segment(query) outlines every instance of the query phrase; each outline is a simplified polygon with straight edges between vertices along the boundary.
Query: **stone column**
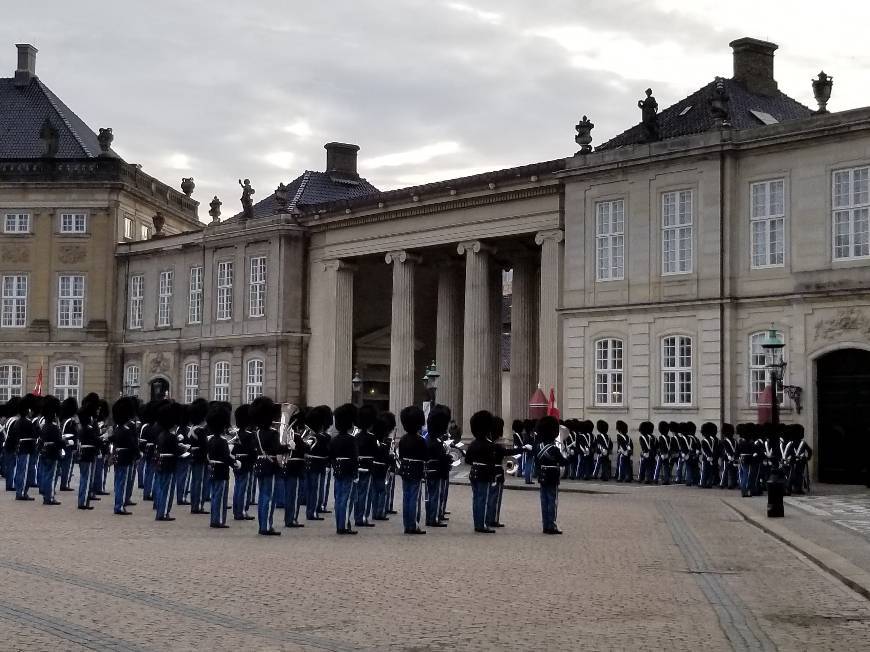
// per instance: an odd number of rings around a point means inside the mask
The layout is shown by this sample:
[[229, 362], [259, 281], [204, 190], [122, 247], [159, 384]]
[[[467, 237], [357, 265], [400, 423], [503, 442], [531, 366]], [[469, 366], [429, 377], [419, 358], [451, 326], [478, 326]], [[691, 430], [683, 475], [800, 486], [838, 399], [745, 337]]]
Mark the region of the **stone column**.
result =
[[487, 385], [487, 401], [488, 409], [495, 415], [502, 416], [502, 377], [503, 369], [501, 353], [503, 325], [502, 316], [503, 292], [503, 273], [502, 266], [493, 260], [490, 269], [490, 322], [489, 337], [487, 341], [490, 373], [486, 375]]
[[436, 365], [440, 375], [437, 402], [450, 407], [453, 417], [458, 423], [462, 424], [463, 350], [463, 299], [464, 295], [463, 280], [455, 263], [448, 262], [439, 266], [438, 285], [438, 296], [436, 330]]
[[513, 265], [512, 301], [511, 312], [511, 350], [510, 393], [511, 419], [524, 419], [528, 417], [528, 402], [536, 387], [538, 370], [537, 359], [537, 316], [538, 312], [537, 289], [537, 265], [530, 255], [515, 258]]
[[419, 258], [405, 251], [396, 251], [386, 254], [385, 261], [393, 266], [391, 321], [390, 372], [390, 410], [398, 416], [401, 410], [414, 402], [414, 387], [415, 375], [414, 356], [415, 350], [414, 307], [414, 291], [415, 265], [419, 262]]
[[559, 394], [559, 380], [561, 369], [561, 362], [559, 357], [560, 343], [559, 321], [557, 311], [561, 286], [562, 252], [563, 231], [557, 229], [537, 233], [534, 240], [541, 248], [539, 311], [539, 367], [538, 380], [547, 396], [551, 387], [556, 388], [557, 398]]

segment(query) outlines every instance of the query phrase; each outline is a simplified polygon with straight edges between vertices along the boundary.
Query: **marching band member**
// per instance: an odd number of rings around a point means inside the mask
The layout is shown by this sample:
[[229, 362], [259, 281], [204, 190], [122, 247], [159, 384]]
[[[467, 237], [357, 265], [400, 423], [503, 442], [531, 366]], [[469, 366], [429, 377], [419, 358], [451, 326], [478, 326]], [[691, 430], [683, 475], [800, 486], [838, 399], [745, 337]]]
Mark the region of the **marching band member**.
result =
[[114, 515], [131, 515], [125, 508], [127, 504], [127, 494], [128, 480], [134, 472], [134, 466], [138, 456], [138, 438], [135, 420], [135, 404], [130, 397], [122, 397], [112, 405], [112, 417], [115, 425], [109, 439], [114, 448], [115, 457], [114, 464]]
[[230, 412], [225, 406], [215, 405], [208, 409], [205, 422], [206, 426], [206, 457], [211, 478], [210, 489], [211, 494], [210, 507], [210, 528], [225, 528], [229, 527], [226, 523], [229, 486], [229, 471], [231, 467], [237, 469], [241, 467], [241, 463], [232, 456], [226, 436], [230, 421]]
[[812, 456], [812, 450], [805, 440], [805, 434], [804, 427], [799, 424], [795, 424], [789, 427], [792, 439], [793, 447], [793, 462], [788, 480], [788, 484], [792, 493], [801, 495], [804, 494], [804, 479], [806, 472], [806, 467], [808, 462]]
[[563, 470], [563, 478], [576, 479], [576, 462], [578, 455], [576, 446], [577, 432], [574, 418], [563, 421], [565, 432], [562, 444], [567, 454], [568, 463]]
[[350, 403], [337, 407], [333, 414], [335, 428], [338, 433], [329, 441], [329, 456], [334, 472], [334, 509], [337, 535], [354, 535], [358, 532], [351, 528], [351, 519], [354, 508], [353, 501], [353, 487], [357, 479], [359, 457], [357, 439], [351, 434], [356, 418], [356, 408]]
[[[522, 448], [525, 442], [525, 433], [523, 421], [516, 418], [512, 423], [512, 434], [514, 447]], [[520, 457], [517, 472], [517, 477], [524, 477], [525, 473], [525, 468], [527, 461], [527, 451], [524, 451]]]
[[739, 459], [739, 468], [738, 472], [740, 492], [743, 497], [749, 497], [751, 494], [751, 486], [753, 470], [753, 466], [757, 466], [757, 450], [751, 438], [753, 424], [743, 423], [737, 425], [738, 444], [737, 442], [736, 452]]
[[46, 396], [42, 402], [42, 422], [39, 434], [40, 453], [39, 468], [40, 478], [39, 483], [44, 505], [61, 505], [55, 498], [55, 480], [57, 476], [59, 459], [64, 455], [63, 442], [57, 417], [60, 406], [59, 400], [52, 396]]
[[738, 460], [736, 443], [734, 439], [734, 428], [732, 424], [726, 423], [722, 427], [722, 437], [720, 445], [721, 467], [720, 488], [734, 489], [737, 485], [737, 468]]
[[6, 487], [6, 491], [15, 491], [15, 476], [17, 457], [18, 429], [14, 424], [21, 418], [19, 410], [20, 403], [23, 399], [19, 397], [13, 397], [7, 404], [8, 417], [4, 425], [5, 437], [3, 444], [4, 475]]
[[209, 474], [207, 450], [208, 444], [208, 436], [206, 420], [209, 408], [208, 403], [204, 398], [197, 398], [187, 407], [187, 419], [189, 424], [187, 430], [187, 440], [190, 446], [189, 469], [190, 497], [191, 514], [203, 514], [208, 513], [204, 510], [206, 482]]
[[157, 521], [174, 521], [170, 514], [176, 490], [177, 475], [177, 460], [188, 454], [187, 446], [184, 442], [184, 436], [181, 432], [185, 418], [185, 409], [183, 405], [166, 401], [157, 411], [157, 422], [160, 428], [157, 440], [156, 449], [155, 504]]
[[489, 495], [493, 488], [492, 462], [494, 455], [494, 446], [489, 438], [492, 429], [493, 417], [490, 412], [485, 410], [475, 413], [470, 420], [470, 426], [474, 440], [469, 446], [465, 456], [465, 462], [472, 467], [469, 474], [472, 490], [472, 508], [475, 533], [493, 533], [496, 531], [487, 525], [487, 512], [489, 504]]
[[97, 458], [95, 458], [94, 475], [91, 488], [92, 494], [92, 501], [97, 496], [106, 496], [110, 495], [106, 488], [108, 469], [110, 465], [110, 451], [108, 418], [110, 414], [109, 404], [100, 398], [95, 392], [85, 396], [84, 402], [91, 400], [96, 403], [96, 417], [97, 425], [100, 435]]
[[[525, 484], [531, 485], [534, 483], [535, 469], [535, 463], [534, 454], [526, 451], [524, 463], [523, 474]], [[536, 433], [535, 432], [535, 420], [528, 419], [524, 421], [524, 432], [523, 443], [532, 445], [534, 449]]]
[[623, 421], [619, 420], [616, 422], [617, 438], [617, 449], [618, 453], [617, 462], [617, 482], [633, 482], [633, 441], [628, 432], [628, 425]]
[[699, 470], [700, 444], [696, 435], [697, 429], [695, 423], [691, 421], [680, 425], [684, 432], [688, 455], [685, 462], [684, 479], [686, 486], [696, 486], [699, 482]]
[[421, 484], [423, 480], [427, 454], [426, 442], [422, 437], [421, 432], [425, 424], [425, 416], [422, 410], [416, 406], [408, 406], [401, 411], [400, 420], [405, 434], [400, 440], [398, 446], [398, 455], [400, 463], [403, 493], [403, 509], [402, 514], [405, 534], [413, 535], [426, 533], [419, 527], [420, 511]]
[[638, 426], [639, 434], [640, 459], [638, 483], [650, 484], [655, 481], [654, 472], [658, 461], [657, 448], [657, 442], [653, 433], [655, 427], [653, 423], [649, 421], [644, 421]]
[[451, 414], [445, 406], [435, 404], [429, 412], [427, 423], [428, 436], [426, 442], [427, 446], [426, 465], [426, 492], [425, 511], [426, 515], [425, 524], [430, 527], [444, 527], [448, 525], [441, 520], [441, 500], [443, 464], [446, 453], [443, 440], [446, 436], [450, 421]]
[[28, 492], [33, 480], [32, 474], [35, 469], [36, 447], [36, 435], [31, 417], [36, 398], [29, 394], [22, 398], [18, 405], [18, 417], [10, 429], [10, 434], [17, 443], [14, 482], [16, 494], [16, 500], [29, 501], [35, 499], [29, 496]]
[[369, 521], [372, 515], [373, 471], [374, 463], [378, 453], [379, 443], [373, 429], [377, 416], [377, 409], [369, 405], [364, 405], [357, 411], [357, 424], [359, 431], [356, 437], [358, 452], [358, 476], [354, 508], [355, 526], [360, 527], [371, 527], [375, 525]]
[[[563, 534], [557, 525], [558, 488], [560, 481], [560, 467], [567, 464], [567, 460], [561, 452], [556, 442], [559, 425], [557, 419], [548, 416], [539, 420], [537, 427], [538, 442], [536, 446], [536, 460], [538, 464], [538, 477], [540, 488], [543, 532], [550, 535]], [[599, 433], [603, 422], [599, 422]], [[606, 422], [603, 434], [606, 436]]]
[[391, 426], [389, 433], [390, 457], [391, 463], [388, 472], [388, 482], [386, 492], [387, 496], [386, 513], [389, 515], [398, 514], [394, 507], [396, 480], [396, 476], [398, 472], [397, 450], [398, 442], [396, 435], [397, 426], [395, 416], [392, 412], [387, 412], [387, 417]]
[[255, 436], [251, 429], [249, 413], [250, 408], [249, 404], [244, 404], [235, 409], [234, 417], [237, 434], [232, 450], [233, 457], [240, 462], [238, 467], [234, 466], [234, 475], [233, 510], [234, 520], [255, 520], [253, 516], [249, 515], [249, 505], [250, 486], [254, 481], [253, 471], [258, 452]]
[[771, 473], [779, 469], [781, 462], [781, 452], [777, 438], [768, 424], [748, 424], [754, 440], [756, 455], [753, 465], [753, 472], [750, 481], [751, 492], [753, 496], [761, 495], [766, 489], [767, 482], [770, 477]]
[[285, 512], [285, 528], [300, 528], [305, 526], [298, 521], [302, 494], [305, 488], [305, 469], [306, 465], [305, 456], [309, 451], [309, 447], [302, 432], [296, 427], [303, 422], [304, 412], [301, 410], [292, 416], [287, 426], [291, 429], [292, 444], [289, 456], [286, 460], [283, 471], [284, 480]]
[[439, 494], [438, 522], [446, 523], [449, 520], [447, 506], [450, 482], [450, 476], [453, 466], [453, 457], [450, 452], [450, 448], [458, 448], [460, 451], [463, 447], [462, 443], [454, 440], [450, 430], [450, 424], [456, 425], [452, 419], [452, 415], [448, 406], [441, 406], [447, 413], [449, 417], [449, 423], [446, 432], [442, 433], [441, 441], [443, 448], [443, 452], [439, 467], [439, 481], [440, 483]]
[[59, 469], [60, 491], [73, 491], [71, 484], [76, 451], [78, 444], [78, 437], [79, 425], [77, 417], [78, 403], [74, 397], [67, 397], [61, 404], [59, 413], [64, 454], [61, 459]]
[[306, 456], [306, 520], [324, 521], [324, 517], [320, 516], [322, 501], [321, 492], [325, 482], [324, 477], [328, 465], [329, 443], [330, 438], [327, 431], [333, 419], [332, 411], [328, 406], [322, 405], [311, 409], [307, 415], [306, 424], [313, 433], [313, 442]]
[[78, 509], [85, 510], [94, 509], [90, 502], [95, 499], [91, 492], [96, 457], [99, 453], [100, 435], [95, 416], [96, 412], [96, 406], [93, 401], [83, 402], [78, 415], [78, 421], [80, 426], [78, 460], [79, 458], [79, 480]]
[[372, 520], [385, 521], [389, 520], [387, 513], [387, 486], [389, 482], [389, 476], [394, 465], [391, 448], [392, 433], [395, 427], [395, 419], [392, 413], [386, 412], [378, 416], [373, 425], [373, 432], [378, 441], [378, 445], [372, 469]]
[[597, 454], [596, 467], [593, 475], [602, 481], [609, 481], [612, 472], [611, 463], [611, 456], [613, 449], [613, 442], [608, 433], [609, 429], [608, 423], [603, 420], [598, 420], [596, 426], [598, 433], [595, 438]]
[[[505, 457], [519, 454], [528, 450], [524, 446], [508, 448], [501, 444], [504, 422], [500, 417], [493, 417], [493, 458], [492, 463], [495, 482], [491, 488], [487, 510], [487, 526], [491, 528], [498, 528], [505, 527], [500, 518], [505, 479], [505, 473], [503, 463]], [[528, 445], [530, 450], [532, 445]]]
[[706, 422], [701, 425], [700, 456], [701, 461], [700, 482], [700, 488], [712, 488], [715, 478], [716, 442], [717, 426], [711, 422]]
[[273, 524], [275, 504], [274, 497], [278, 471], [278, 455], [289, 452], [288, 448], [280, 443], [280, 434], [273, 428], [273, 424], [280, 412], [280, 407], [267, 397], [260, 396], [251, 403], [250, 411], [251, 421], [254, 428], [257, 442], [258, 454], [255, 465], [258, 487], [258, 515], [259, 535], [280, 536], [281, 532], [274, 529]]
[[143, 410], [142, 425], [140, 437], [140, 445], [143, 450], [143, 501], [154, 501], [156, 469], [157, 458], [156, 454], [157, 440], [161, 430], [157, 420], [157, 413], [163, 403], [155, 400], [148, 403]]

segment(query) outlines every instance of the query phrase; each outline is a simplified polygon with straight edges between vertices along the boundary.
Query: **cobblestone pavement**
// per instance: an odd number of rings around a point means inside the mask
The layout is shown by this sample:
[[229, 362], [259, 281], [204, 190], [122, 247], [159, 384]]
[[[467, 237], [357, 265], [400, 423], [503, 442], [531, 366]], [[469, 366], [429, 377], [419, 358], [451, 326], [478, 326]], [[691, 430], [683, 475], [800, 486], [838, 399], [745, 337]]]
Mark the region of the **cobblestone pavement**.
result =
[[508, 527], [488, 537], [471, 533], [469, 488], [451, 487], [451, 526], [418, 538], [402, 535], [400, 516], [351, 537], [336, 537], [333, 522], [314, 523], [279, 537], [258, 537], [254, 522], [231, 522], [230, 530], [210, 530], [207, 518], [176, 507], [177, 522], [156, 523], [149, 503], [139, 503], [131, 517], [115, 517], [106, 498], [90, 513], [76, 511], [72, 494], [60, 494], [63, 506], [50, 508], [0, 495], [0, 647], [4, 650], [343, 650], [358, 649], [453, 650], [525, 649], [808, 650], [869, 649], [870, 603], [782, 544], [747, 523], [721, 500], [723, 493], [678, 487], [638, 487], [620, 493], [562, 494], [559, 507], [560, 538], [541, 535], [537, 492], [507, 491], [502, 516]]
[[846, 528], [859, 534], [870, 541], [870, 494], [852, 494], [848, 495], [794, 496], [785, 499], [786, 504], [796, 507], [815, 516], [819, 516], [838, 526]]

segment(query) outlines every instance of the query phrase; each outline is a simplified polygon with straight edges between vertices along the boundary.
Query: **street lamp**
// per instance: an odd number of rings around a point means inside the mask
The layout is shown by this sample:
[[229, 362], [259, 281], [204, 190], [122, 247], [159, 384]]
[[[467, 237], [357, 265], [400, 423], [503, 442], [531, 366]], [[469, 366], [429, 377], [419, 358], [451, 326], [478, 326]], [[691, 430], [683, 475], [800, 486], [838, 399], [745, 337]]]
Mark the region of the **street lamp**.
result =
[[435, 404], [439, 378], [440, 378], [440, 374], [437, 370], [434, 359], [427, 369], [422, 379], [425, 387], [429, 394], [430, 400], [433, 405]]
[[361, 399], [361, 393], [363, 384], [363, 380], [358, 371], [355, 372], [351, 380], [352, 388], [352, 404], [357, 407], [360, 407]]
[[782, 354], [784, 347], [784, 341], [782, 336], [772, 324], [761, 343], [761, 347], [765, 350], [765, 368], [770, 372], [772, 393], [771, 400], [771, 419], [774, 424], [779, 424], [779, 412], [778, 393], [781, 389], [794, 403], [796, 411], [799, 415], [802, 407], [801, 403], [802, 387], [784, 384], [784, 374], [787, 364], [784, 360]]

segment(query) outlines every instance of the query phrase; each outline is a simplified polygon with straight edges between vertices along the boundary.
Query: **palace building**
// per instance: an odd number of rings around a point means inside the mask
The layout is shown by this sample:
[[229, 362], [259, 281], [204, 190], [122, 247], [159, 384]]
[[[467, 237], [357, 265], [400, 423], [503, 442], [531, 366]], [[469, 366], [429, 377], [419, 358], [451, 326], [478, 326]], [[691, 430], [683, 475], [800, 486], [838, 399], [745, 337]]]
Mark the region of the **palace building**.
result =
[[[433, 360], [440, 374], [438, 401], [451, 406], [459, 422], [485, 407], [509, 419], [525, 416], [534, 387], [553, 388], [564, 417], [628, 421], [754, 422], [771, 390], [762, 341], [771, 326], [785, 342], [781, 419], [806, 426], [820, 480], [853, 482], [865, 464], [870, 429], [870, 108], [827, 113], [832, 80], [822, 73], [812, 84], [820, 107], [812, 109], [787, 96], [775, 81], [773, 43], [745, 38], [732, 42], [734, 70], [661, 111], [651, 91], [638, 103], [642, 121], [593, 149], [590, 120], [577, 124], [577, 155], [382, 193], [357, 174], [357, 145], [328, 143], [324, 171], [306, 171], [270, 196], [222, 222], [215, 203], [208, 226], [196, 221], [196, 203], [119, 160], [78, 118], [59, 122], [56, 147], [39, 136], [49, 108], [18, 134], [32, 144], [25, 150], [0, 149], [0, 200], [6, 225], [18, 226], [16, 215], [30, 215], [25, 232], [0, 235], [0, 267], [3, 271], [2, 358], [29, 381], [15, 384], [0, 366], [0, 394], [27, 390], [44, 351], [53, 370], [79, 364], [81, 389], [189, 399], [199, 396], [242, 403], [262, 393], [300, 404], [368, 402], [394, 410], [426, 398], [421, 378]], [[26, 95], [15, 80], [0, 80], [0, 136], [12, 101], [64, 107], [33, 75], [25, 50], [23, 70], [35, 89]], [[69, 275], [111, 279], [96, 297], [86, 281], [74, 327], [69, 327]], [[159, 211], [166, 225], [146, 238], [125, 238], [126, 215], [138, 224]], [[85, 234], [65, 233], [65, 215], [87, 213]], [[39, 242], [53, 255], [18, 259]], [[18, 277], [27, 277], [23, 313], [18, 289]], [[75, 262], [69, 249], [94, 251]]]

